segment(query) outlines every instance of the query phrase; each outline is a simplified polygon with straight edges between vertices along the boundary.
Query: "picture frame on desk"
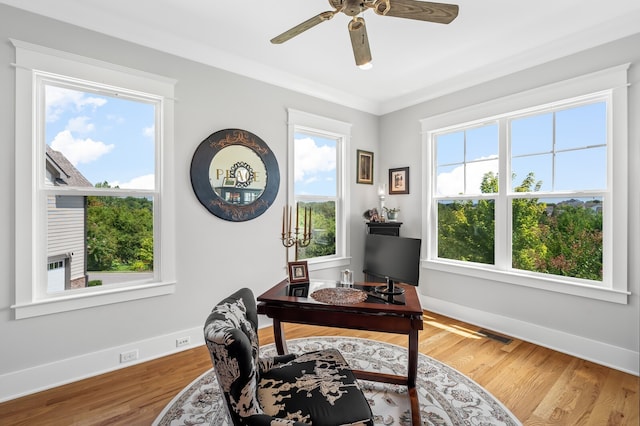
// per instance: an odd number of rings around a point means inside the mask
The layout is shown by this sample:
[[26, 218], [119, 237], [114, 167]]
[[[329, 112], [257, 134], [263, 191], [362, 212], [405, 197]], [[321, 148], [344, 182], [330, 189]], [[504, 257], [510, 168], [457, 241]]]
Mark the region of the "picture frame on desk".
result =
[[307, 261], [297, 261], [293, 262], [288, 262], [289, 284], [304, 283], [308, 283], [309, 281], [308, 266]]

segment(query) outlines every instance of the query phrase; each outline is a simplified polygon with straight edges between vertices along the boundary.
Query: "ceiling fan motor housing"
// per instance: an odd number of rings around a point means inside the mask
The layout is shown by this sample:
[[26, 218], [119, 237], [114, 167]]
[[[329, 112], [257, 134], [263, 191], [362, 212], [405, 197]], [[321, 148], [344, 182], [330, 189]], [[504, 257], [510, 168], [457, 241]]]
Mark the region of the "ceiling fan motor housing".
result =
[[363, 12], [367, 8], [365, 4], [367, 1], [359, 0], [329, 0], [329, 3], [336, 9], [341, 11], [345, 14], [349, 16], [355, 16]]

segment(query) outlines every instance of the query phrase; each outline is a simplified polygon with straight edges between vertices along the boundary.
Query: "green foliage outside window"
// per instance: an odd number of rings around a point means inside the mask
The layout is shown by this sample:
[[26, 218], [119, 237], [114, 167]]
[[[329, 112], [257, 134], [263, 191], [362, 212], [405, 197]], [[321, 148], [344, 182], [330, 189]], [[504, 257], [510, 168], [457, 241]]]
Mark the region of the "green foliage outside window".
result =
[[[602, 280], [603, 243], [602, 238], [602, 201], [598, 199], [590, 200], [560, 199], [556, 202], [544, 201], [537, 198], [513, 198], [512, 203], [512, 267], [516, 269], [600, 281]], [[438, 205], [438, 257], [487, 264], [494, 264], [495, 205], [494, 200], [480, 200], [440, 201]], [[542, 183], [535, 180], [534, 173], [530, 173], [514, 191], [523, 193], [539, 192]], [[483, 193], [498, 193], [498, 176], [490, 172], [484, 175], [481, 187]]]
[[[335, 213], [336, 207], [333, 201], [319, 202], [300, 203], [299, 206], [301, 211], [306, 207], [311, 207], [312, 223], [312, 237], [310, 245], [306, 247], [298, 247], [298, 259], [307, 259], [316, 257], [327, 256], [336, 254], [336, 218]], [[302, 229], [303, 225], [303, 218], [299, 218], [298, 226]]]
[[[92, 271], [153, 271], [153, 202], [147, 198], [138, 197], [87, 196], [87, 270]], [[109, 187], [107, 182], [100, 184], [95, 187]]]

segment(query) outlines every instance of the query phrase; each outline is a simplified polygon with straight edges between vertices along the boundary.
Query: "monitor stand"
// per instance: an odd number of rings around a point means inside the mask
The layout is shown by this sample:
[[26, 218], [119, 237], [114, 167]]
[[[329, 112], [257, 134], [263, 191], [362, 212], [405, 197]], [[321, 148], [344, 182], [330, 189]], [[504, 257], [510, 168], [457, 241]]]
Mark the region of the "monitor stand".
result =
[[399, 295], [404, 293], [404, 289], [400, 287], [396, 287], [393, 280], [389, 279], [389, 277], [385, 277], [387, 282], [387, 284], [383, 286], [379, 286], [374, 289], [378, 293], [386, 295]]

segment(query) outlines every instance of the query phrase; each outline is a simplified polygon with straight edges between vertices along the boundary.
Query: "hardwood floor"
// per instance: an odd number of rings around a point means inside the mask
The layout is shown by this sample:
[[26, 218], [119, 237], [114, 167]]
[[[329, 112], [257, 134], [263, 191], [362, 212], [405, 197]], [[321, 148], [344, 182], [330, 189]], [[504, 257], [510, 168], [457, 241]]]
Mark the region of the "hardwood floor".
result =
[[[450, 318], [425, 312], [425, 328], [420, 334], [420, 351], [455, 368], [477, 382], [490, 392], [515, 414], [525, 425], [622, 425], [639, 426], [640, 381], [638, 377], [518, 340], [507, 344], [478, 334], [479, 328]], [[0, 404], [0, 425], [149, 425], [163, 408], [182, 388], [212, 366], [207, 349], [203, 346], [173, 355]], [[287, 324], [286, 328], [287, 338], [294, 338], [318, 335], [347, 335], [380, 340], [406, 347], [406, 336], [399, 335]], [[260, 344], [273, 343], [272, 328], [266, 328], [259, 331]]]

